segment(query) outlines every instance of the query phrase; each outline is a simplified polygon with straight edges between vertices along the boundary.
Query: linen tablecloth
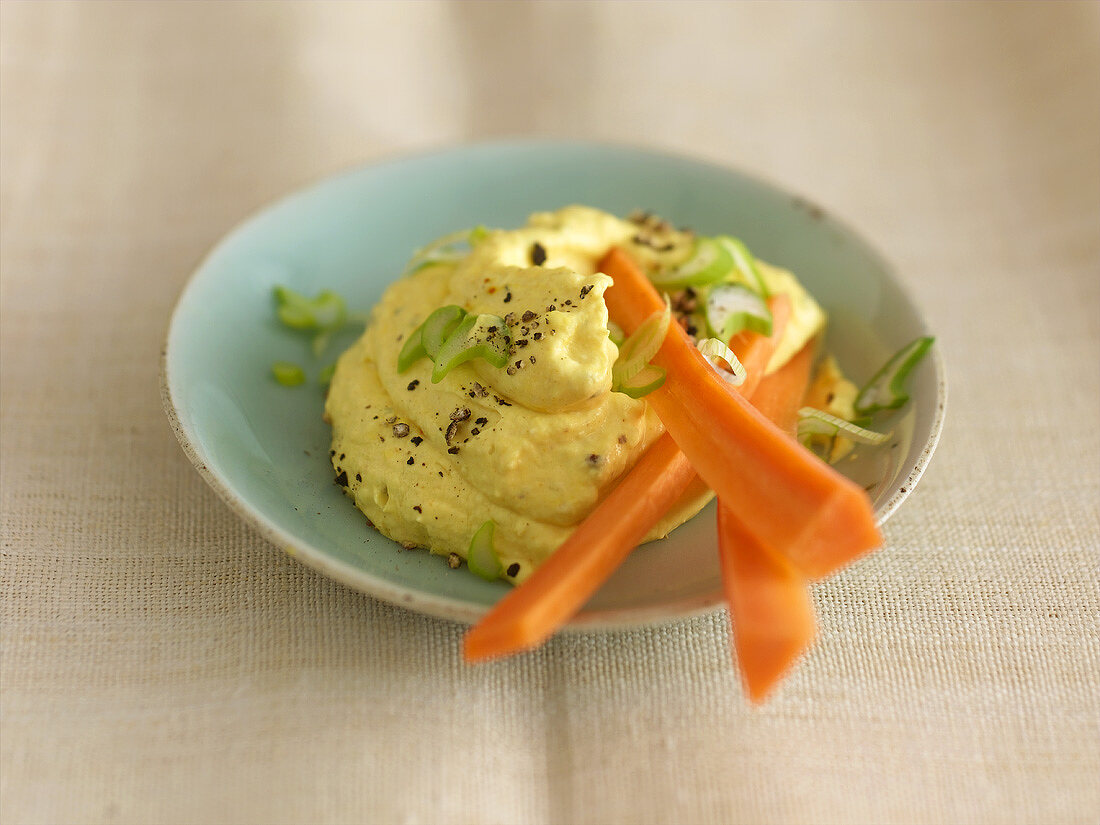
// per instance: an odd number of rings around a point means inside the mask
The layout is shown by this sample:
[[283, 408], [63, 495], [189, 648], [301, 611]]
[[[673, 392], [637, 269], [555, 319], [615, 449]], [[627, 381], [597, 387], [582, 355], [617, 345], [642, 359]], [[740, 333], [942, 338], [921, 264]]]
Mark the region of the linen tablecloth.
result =
[[[1100, 7], [1096, 4], [697, 4], [693, 3], [5, 4], [0, 7], [2, 138], [2, 621], [0, 819], [15, 823], [337, 822], [514, 823], [1096, 823], [1100, 817], [1100, 512]], [[460, 663], [461, 626], [406, 612], [345, 588], [293, 562], [239, 521], [190, 467], [167, 425], [158, 396], [158, 359], [171, 307], [198, 259], [230, 227], [266, 202], [333, 171], [399, 153], [503, 134], [574, 137], [645, 144], [740, 167], [804, 194], [849, 222], [891, 257], [936, 332], [949, 370], [950, 402], [941, 446], [917, 491], [886, 526], [887, 548], [814, 589], [822, 626], [818, 646], [765, 707], [749, 707], [732, 666], [725, 612], [650, 629], [560, 637], [532, 655], [477, 668]]]

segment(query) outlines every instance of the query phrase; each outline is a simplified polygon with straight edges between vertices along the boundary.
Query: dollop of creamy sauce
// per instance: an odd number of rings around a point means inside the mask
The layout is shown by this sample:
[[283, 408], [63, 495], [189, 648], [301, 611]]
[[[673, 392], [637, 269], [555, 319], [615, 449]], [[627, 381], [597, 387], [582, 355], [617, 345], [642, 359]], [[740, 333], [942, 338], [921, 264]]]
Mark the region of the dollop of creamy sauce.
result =
[[[339, 358], [324, 412], [333, 429], [332, 458], [339, 483], [378, 530], [406, 546], [466, 557], [472, 536], [487, 519], [496, 522], [494, 545], [508, 581], [521, 583], [574, 529], [664, 430], [644, 400], [611, 391], [611, 372], [618, 350], [609, 338], [607, 308], [602, 298], [612, 279], [596, 270], [598, 260], [615, 244], [628, 248], [644, 267], [675, 263], [691, 254], [692, 236], [665, 229], [658, 244], [639, 230], [639, 225], [588, 207], [573, 206], [555, 212], [534, 214], [523, 229], [491, 231], [457, 262], [427, 266], [397, 281], [383, 295], [363, 336]], [[400, 373], [396, 361], [405, 341], [433, 310], [449, 304], [507, 319], [513, 334], [513, 353], [506, 369], [475, 359], [455, 368], [438, 383], [431, 383], [432, 362], [425, 357]], [[710, 499], [710, 491], [698, 481], [647, 537], [660, 538], [695, 514]], [[784, 339], [792, 356], [802, 344]], [[772, 273], [769, 288], [785, 277]]]

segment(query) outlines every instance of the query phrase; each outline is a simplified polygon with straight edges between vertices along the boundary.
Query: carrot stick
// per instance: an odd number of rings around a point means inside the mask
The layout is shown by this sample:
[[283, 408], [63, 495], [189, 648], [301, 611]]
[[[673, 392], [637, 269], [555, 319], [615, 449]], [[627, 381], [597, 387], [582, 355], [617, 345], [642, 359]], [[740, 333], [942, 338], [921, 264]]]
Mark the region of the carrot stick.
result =
[[[667, 433], [649, 449], [639, 462], [557, 551], [522, 584], [495, 606], [465, 637], [465, 658], [472, 661], [501, 656], [539, 645], [576, 613], [652, 527], [667, 512], [698, 475]], [[773, 307], [773, 330], [770, 337], [753, 333], [735, 337], [732, 348], [757, 382], [774, 352], [789, 318], [789, 303], [782, 297]]]
[[[759, 542], [723, 502], [719, 501], [718, 522], [719, 552], [722, 567], [723, 587], [730, 611], [737, 660], [748, 695], [753, 702], [762, 701], [815, 638], [816, 624], [807, 581], [791, 564]], [[762, 374], [781, 336], [790, 311], [789, 302], [778, 295], [769, 301], [774, 321], [771, 339], [754, 333], [739, 333], [729, 344], [747, 370], [747, 379], [739, 389], [765, 416], [793, 435], [797, 414], [808, 383], [815, 348], [808, 344], [789, 363], [767, 378]], [[613, 288], [607, 295], [611, 313], [622, 326], [630, 331], [653, 311], [662, 308], [659, 297], [641, 292], [621, 293]], [[617, 266], [606, 261], [599, 268], [608, 273]], [[616, 249], [610, 255], [624, 255]]]
[[[672, 326], [653, 362], [667, 370], [665, 385], [645, 397], [704, 481], [724, 500], [750, 533], [796, 566], [808, 578], [824, 577], [869, 552], [882, 542], [866, 492], [788, 438], [743, 397], [721, 379], [679, 326]], [[614, 279], [614, 284], [604, 295], [613, 317], [629, 333], [638, 321], [663, 305], [653, 286], [628, 256], [615, 249], [602, 260], [599, 268]]]
[[[506, 655], [539, 645], [571, 618], [614, 571], [647, 532], [667, 512], [698, 475], [667, 433], [646, 454], [567, 540], [532, 576], [493, 608], [465, 638], [465, 657], [471, 661]], [[778, 345], [789, 316], [789, 304], [784, 297], [773, 306], [773, 329], [771, 337], [753, 333], [735, 337], [732, 347], [753, 378], [753, 372], [762, 373]]]
[[629, 289], [619, 283], [620, 278], [633, 281], [639, 276], [644, 277], [631, 257], [619, 247], [613, 247], [597, 264], [597, 270], [612, 277], [614, 284], [605, 292], [604, 297], [610, 318], [620, 326], [627, 335], [631, 334], [643, 321], [655, 312], [664, 310], [664, 303], [655, 289]]
[[811, 367], [814, 357], [814, 347], [812, 342], [806, 345], [790, 360], [774, 373], [763, 378], [751, 397], [752, 404], [781, 430], [793, 438], [796, 436], [797, 416], [809, 384]]
[[[736, 659], [746, 691], [752, 701], [761, 702], [801, 655], [811, 646], [815, 635], [815, 618], [807, 580], [789, 562], [767, 548], [746, 531], [735, 515], [719, 499], [717, 524], [719, 555], [722, 568], [723, 588], [729, 606]], [[798, 409], [808, 387], [814, 347], [811, 342], [775, 373], [763, 378], [751, 398], [753, 405], [793, 438]]]
[[[719, 499], [717, 520], [718, 546], [724, 593], [729, 607], [736, 660], [749, 700], [760, 703], [812, 644], [816, 633], [815, 613], [807, 581], [787, 560], [766, 548], [748, 532], [731, 510]], [[733, 337], [730, 346], [746, 368], [747, 378], [739, 389], [765, 417], [793, 436], [801, 401], [807, 390], [814, 349], [812, 343], [802, 348], [794, 358], [769, 377], [763, 374], [780, 340], [791, 310], [787, 296], [778, 295], [768, 299], [773, 318], [773, 334], [769, 338], [747, 330]]]
[[665, 434], [657, 440], [620, 482], [571, 535], [525, 582], [506, 595], [464, 638], [464, 654], [467, 661], [477, 661], [506, 655], [537, 646], [571, 618], [686, 490], [696, 476], [694, 469], [669, 435]]
[[737, 661], [746, 691], [753, 702], [761, 702], [812, 643], [817, 632], [814, 608], [805, 578], [785, 559], [762, 544], [748, 531], [721, 499], [718, 506], [718, 537], [724, 592], [729, 605]]

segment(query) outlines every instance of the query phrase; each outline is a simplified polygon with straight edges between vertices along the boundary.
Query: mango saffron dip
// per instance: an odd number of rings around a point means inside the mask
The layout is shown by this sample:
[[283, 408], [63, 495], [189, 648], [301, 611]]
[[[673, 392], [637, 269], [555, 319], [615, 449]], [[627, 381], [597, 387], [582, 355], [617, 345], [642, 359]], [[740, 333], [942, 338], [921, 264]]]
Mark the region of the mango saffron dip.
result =
[[[697, 237], [644, 213], [625, 220], [591, 207], [574, 206], [532, 215], [524, 227], [512, 230], [480, 229], [443, 239], [422, 251], [376, 305], [364, 335], [339, 358], [323, 412], [332, 429], [331, 455], [338, 482], [378, 531], [409, 548], [421, 547], [447, 557], [454, 568], [466, 560], [474, 572], [520, 584], [561, 544], [665, 430], [639, 389], [615, 371], [629, 345], [609, 318], [603, 295], [613, 281], [596, 266], [612, 246], [623, 248], [667, 296], [670, 317], [695, 338], [728, 337], [729, 329], [759, 321], [752, 296], [786, 294], [791, 313], [766, 373], [777, 371], [825, 327], [825, 313], [790, 272], [756, 260], [738, 261], [744, 245]], [[713, 495], [699, 479], [649, 532], [647, 540], [659, 539], [697, 513]], [[855, 390], [834, 367], [814, 387], [833, 414], [849, 421]]]

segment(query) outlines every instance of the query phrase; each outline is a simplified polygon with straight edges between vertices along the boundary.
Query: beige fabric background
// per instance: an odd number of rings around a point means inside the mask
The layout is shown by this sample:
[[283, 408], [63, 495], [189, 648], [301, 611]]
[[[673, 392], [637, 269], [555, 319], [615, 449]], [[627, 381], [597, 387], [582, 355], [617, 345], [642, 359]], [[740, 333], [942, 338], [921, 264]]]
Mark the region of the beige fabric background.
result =
[[[0, 819], [15, 823], [366, 822], [425, 823], [1096, 823], [1100, 817], [1100, 514], [1100, 5], [1086, 4], [907, 5], [671, 4], [60, 5], [2, 3], [2, 44], [2, 621]], [[529, 657], [473, 669], [459, 663], [460, 627], [383, 605], [301, 568], [243, 526], [192, 471], [169, 430], [157, 394], [158, 353], [170, 310], [194, 263], [229, 227], [265, 202], [328, 173], [390, 154], [480, 137], [519, 134], [590, 137], [645, 143], [743, 167], [805, 194], [853, 223], [895, 261], [939, 333], [952, 387], [945, 434], [927, 476], [887, 528], [888, 549], [816, 589], [823, 634], [812, 655], [765, 708], [748, 708], [731, 667], [725, 614], [634, 632], [564, 637]]]

